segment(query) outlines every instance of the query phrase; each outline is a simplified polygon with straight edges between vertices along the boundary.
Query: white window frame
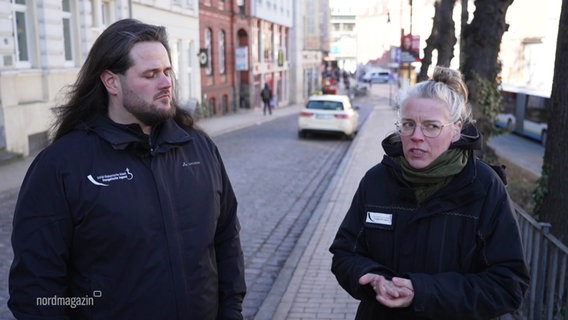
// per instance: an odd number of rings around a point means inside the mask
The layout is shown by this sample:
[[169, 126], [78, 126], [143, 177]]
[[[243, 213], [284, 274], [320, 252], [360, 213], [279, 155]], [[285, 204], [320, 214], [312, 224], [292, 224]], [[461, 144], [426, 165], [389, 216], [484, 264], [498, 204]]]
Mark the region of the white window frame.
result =
[[188, 49], [187, 56], [187, 64], [186, 75], [187, 83], [186, 85], [189, 89], [189, 97], [193, 97], [195, 94], [194, 95], [193, 80], [192, 82], [193, 74], [194, 60], [195, 61], [194, 57], [195, 49], [194, 42], [190, 40], [191, 41], [188, 41], [187, 51]]
[[[14, 49], [15, 67], [20, 68], [31, 68], [32, 64], [32, 41], [31, 43], [32, 35], [32, 27], [30, 21], [32, 20], [30, 17], [30, 10], [28, 10], [28, 5], [27, 0], [22, 0], [27, 3], [22, 4], [12, 0], [12, 24], [14, 32], [15, 39], [14, 44]], [[23, 36], [26, 38], [21, 41], [19, 38], [20, 34], [18, 28], [18, 17], [23, 14], [24, 23], [23, 23], [25, 28]], [[22, 50], [25, 50], [25, 53], [27, 60], [22, 60], [21, 57]], [[25, 48], [22, 48], [21, 44], [23, 41], [25, 44]]]
[[113, 8], [117, 6], [114, 0], [92, 0], [92, 13], [93, 25], [95, 29], [101, 30], [101, 31], [107, 27], [115, 21], [115, 16]]
[[[64, 60], [66, 66], [73, 66], [75, 61], [75, 43], [74, 39], [75, 35], [74, 24], [75, 20], [73, 14], [74, 8], [73, 8], [75, 1], [71, 0], [61, 0], [62, 2], [62, 16], [63, 32]], [[64, 1], [68, 1], [68, 11], [65, 11], [63, 4]], [[66, 23], [68, 28], [68, 33], [66, 33]]]
[[208, 55], [207, 64], [205, 68], [205, 74], [207, 75], [211, 75], [213, 74], [212, 61], [212, 30], [209, 28], [205, 28], [204, 31], [204, 45]]

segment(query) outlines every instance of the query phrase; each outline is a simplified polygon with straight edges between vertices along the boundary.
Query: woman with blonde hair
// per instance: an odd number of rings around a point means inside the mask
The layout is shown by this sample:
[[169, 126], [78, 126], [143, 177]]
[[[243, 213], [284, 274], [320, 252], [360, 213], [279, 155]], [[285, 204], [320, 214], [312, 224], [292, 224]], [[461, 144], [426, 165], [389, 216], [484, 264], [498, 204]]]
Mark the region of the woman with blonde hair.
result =
[[330, 248], [333, 255], [332, 270], [341, 286], [352, 296], [361, 301], [355, 319], [491, 319], [517, 310], [530, 283], [514, 209], [503, 182], [495, 170], [475, 157], [473, 151], [481, 146], [481, 137], [473, 123], [467, 100], [467, 88], [459, 72], [448, 68], [437, 67], [431, 80], [421, 82], [410, 88], [401, 100], [396, 132], [385, 138], [382, 144], [386, 154], [381, 162], [369, 170], [362, 179], [347, 213]]

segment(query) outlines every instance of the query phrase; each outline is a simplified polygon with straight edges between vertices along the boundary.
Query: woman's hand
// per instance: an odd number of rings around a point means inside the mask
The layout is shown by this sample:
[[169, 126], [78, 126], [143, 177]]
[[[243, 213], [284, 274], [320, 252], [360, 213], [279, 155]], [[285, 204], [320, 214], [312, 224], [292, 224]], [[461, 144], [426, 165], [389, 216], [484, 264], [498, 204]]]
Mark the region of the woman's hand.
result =
[[369, 273], [364, 275], [359, 280], [360, 285], [371, 285], [376, 294], [376, 300], [380, 303], [391, 308], [409, 307], [413, 300], [414, 294], [412, 282], [408, 279], [396, 277], [393, 277], [392, 280], [387, 280], [384, 276]]

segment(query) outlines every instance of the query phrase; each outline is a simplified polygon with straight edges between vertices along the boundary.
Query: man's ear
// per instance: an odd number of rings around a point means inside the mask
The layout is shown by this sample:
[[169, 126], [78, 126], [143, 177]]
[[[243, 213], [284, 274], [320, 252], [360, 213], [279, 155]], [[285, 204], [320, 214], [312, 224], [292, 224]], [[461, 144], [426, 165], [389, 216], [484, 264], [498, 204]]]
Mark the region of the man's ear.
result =
[[106, 70], [101, 73], [100, 78], [101, 81], [105, 87], [109, 95], [117, 95], [119, 90], [119, 82], [118, 75], [108, 70]]

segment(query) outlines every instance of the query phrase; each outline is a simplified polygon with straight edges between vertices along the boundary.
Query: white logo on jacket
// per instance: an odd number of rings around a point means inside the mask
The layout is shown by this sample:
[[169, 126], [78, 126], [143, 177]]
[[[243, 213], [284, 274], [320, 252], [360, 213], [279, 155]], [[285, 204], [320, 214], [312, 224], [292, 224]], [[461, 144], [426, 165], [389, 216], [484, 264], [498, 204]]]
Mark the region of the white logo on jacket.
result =
[[109, 183], [118, 180], [132, 180], [134, 176], [130, 171], [127, 167], [125, 171], [116, 173], [100, 175], [96, 176], [96, 178], [91, 175], [87, 176], [88, 180], [95, 185], [100, 186], [109, 186]]

